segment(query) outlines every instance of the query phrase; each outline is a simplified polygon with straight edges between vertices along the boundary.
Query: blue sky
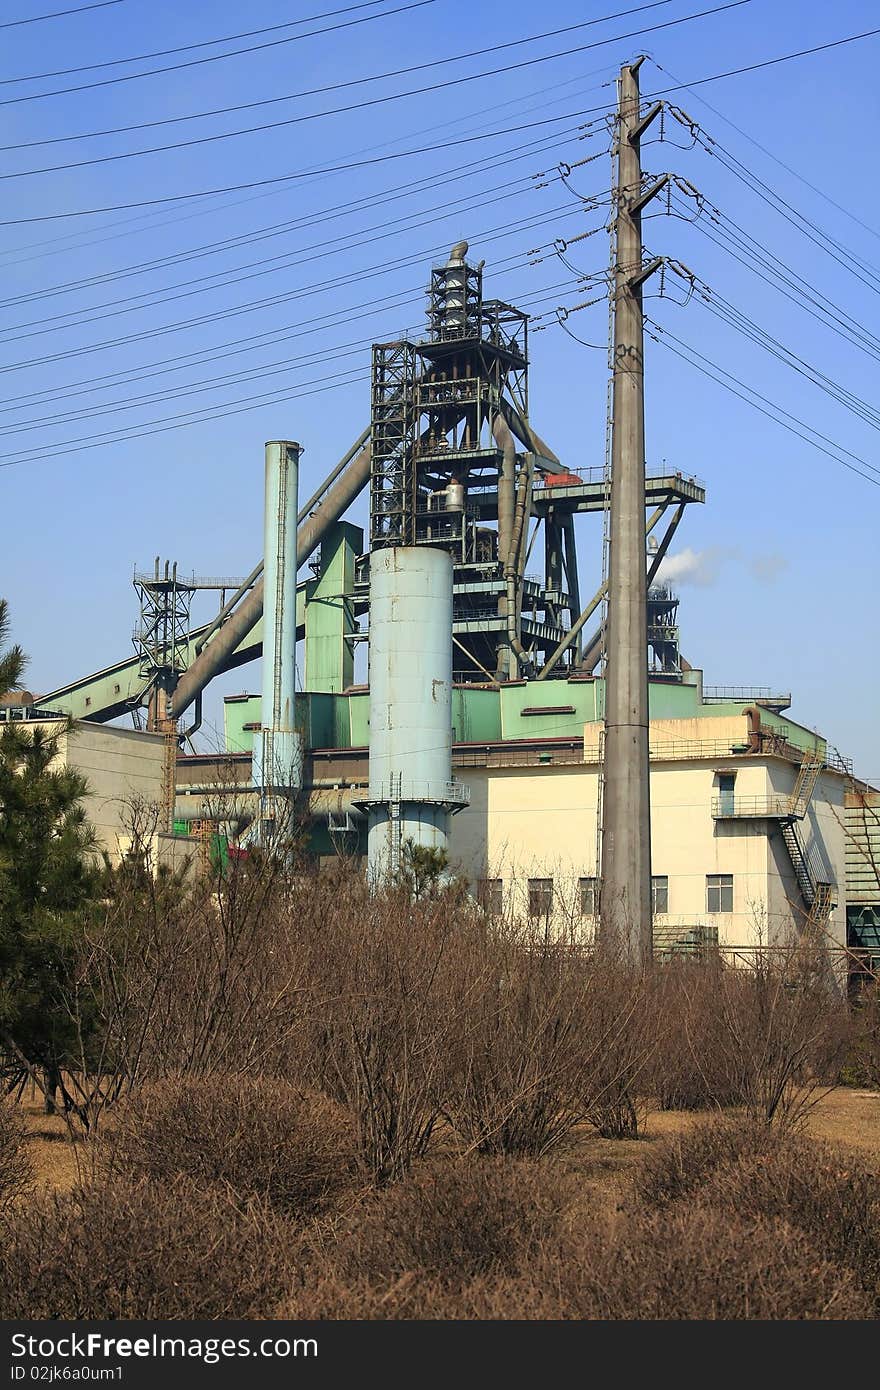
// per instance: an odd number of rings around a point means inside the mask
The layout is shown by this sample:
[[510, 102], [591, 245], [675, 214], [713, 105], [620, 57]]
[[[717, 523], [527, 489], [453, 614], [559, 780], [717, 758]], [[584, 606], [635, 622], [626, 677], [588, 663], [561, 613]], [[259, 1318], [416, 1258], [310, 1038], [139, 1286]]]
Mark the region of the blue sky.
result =
[[[606, 208], [590, 209], [582, 199], [607, 192], [609, 172], [603, 117], [620, 63], [646, 51], [641, 88], [646, 94], [877, 27], [875, 3], [841, 0], [834, 7], [766, 0], [539, 63], [535, 59], [712, 8], [710, 0], [679, 0], [506, 51], [497, 45], [635, 7], [634, 0], [504, 6], [441, 0], [377, 19], [395, 0], [301, 26], [350, 26], [230, 58], [121, 82], [114, 78], [294, 35], [292, 28], [177, 55], [54, 77], [43, 75], [268, 27], [343, 8], [345, 0], [196, 4], [130, 0], [70, 17], [0, 30], [0, 174], [6, 187], [0, 228], [0, 503], [4, 540], [0, 581], [38, 693], [127, 654], [136, 615], [131, 572], [161, 554], [200, 574], [245, 575], [260, 554], [263, 440], [287, 436], [304, 442], [302, 487], [309, 493], [368, 421], [368, 342], [420, 329], [427, 267], [463, 235], [486, 264], [486, 290], [540, 314], [589, 298], [554, 252], [527, 253], [588, 230], [566, 259], [585, 274], [607, 265]], [[799, 278], [862, 336], [877, 331], [880, 286], [877, 187], [869, 171], [877, 141], [879, 37], [670, 94], [718, 145], [691, 148], [683, 129], [666, 122], [667, 141], [645, 144], [645, 169], [682, 174], [709, 205], [696, 221], [660, 215], [645, 221], [645, 245], [685, 263], [715, 293], [868, 407], [848, 408], [719, 318], [667, 278], [669, 296], [645, 301], [651, 319], [840, 447], [862, 473], [877, 467], [876, 352], [856, 345], [779, 292], [777, 271]], [[710, 381], [663, 346], [647, 344], [647, 459], [706, 479], [708, 505], [690, 509], [676, 539], [683, 652], [712, 685], [759, 684], [794, 692], [792, 714], [853, 756], [862, 775], [880, 779], [877, 614], [878, 488]], [[570, 466], [599, 466], [605, 449], [605, 351], [580, 345], [553, 323], [532, 336], [532, 421]], [[33, 172], [316, 113], [478, 74], [456, 86], [222, 140], [50, 172]], [[58, 214], [158, 199], [371, 159], [379, 162], [216, 196], [68, 219]], [[731, 255], [711, 208], [753, 237], [776, 270], [762, 277]], [[306, 97], [309, 90], [475, 50], [490, 54]], [[580, 525], [582, 591], [591, 593], [600, 572], [600, 526]], [[604, 344], [608, 314], [601, 303], [567, 322], [585, 343]], [[790, 205], [787, 217], [730, 171], [731, 156]], [[540, 189], [533, 175], [595, 154], [600, 157]], [[63, 7], [20, 1], [0, 23]], [[258, 688], [258, 667], [235, 674], [222, 688]], [[175, 119], [273, 98], [284, 99], [235, 113]], [[82, 137], [151, 121], [152, 128]], [[426, 145], [438, 148], [404, 158], [385, 157]]]

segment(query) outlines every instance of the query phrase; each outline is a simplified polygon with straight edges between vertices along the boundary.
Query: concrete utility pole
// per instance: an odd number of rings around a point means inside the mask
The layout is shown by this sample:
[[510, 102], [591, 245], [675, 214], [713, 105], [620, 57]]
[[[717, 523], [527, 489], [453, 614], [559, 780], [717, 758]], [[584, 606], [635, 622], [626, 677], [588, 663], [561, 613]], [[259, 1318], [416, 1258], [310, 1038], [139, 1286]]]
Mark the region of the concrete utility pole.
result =
[[638, 73], [643, 57], [621, 68], [618, 90], [614, 297], [613, 390], [603, 815], [601, 853], [601, 929], [603, 937], [624, 951], [633, 962], [647, 963], [652, 953], [648, 700], [647, 605], [645, 534], [644, 388], [642, 285], [660, 261], [642, 266], [641, 210], [664, 181], [643, 193], [639, 138], [662, 107], [658, 103], [641, 116]]

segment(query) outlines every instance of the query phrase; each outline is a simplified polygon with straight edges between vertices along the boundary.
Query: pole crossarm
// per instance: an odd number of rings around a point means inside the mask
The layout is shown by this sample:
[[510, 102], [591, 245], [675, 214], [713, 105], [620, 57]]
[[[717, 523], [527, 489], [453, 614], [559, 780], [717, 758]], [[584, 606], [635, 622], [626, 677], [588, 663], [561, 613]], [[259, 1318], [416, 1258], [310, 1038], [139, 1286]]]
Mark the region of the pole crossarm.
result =
[[630, 129], [627, 137], [631, 144], [638, 144], [642, 136], [659, 114], [663, 111], [665, 103], [661, 100], [653, 104], [637, 122]]
[[663, 266], [665, 262], [665, 258], [661, 256], [656, 256], [641, 267], [641, 269], [628, 279], [628, 284], [631, 290], [638, 289], [652, 275]]
[[657, 178], [653, 183], [629, 203], [629, 211], [631, 216], [641, 212], [663, 189], [669, 185], [673, 178], [672, 174], [666, 173]]

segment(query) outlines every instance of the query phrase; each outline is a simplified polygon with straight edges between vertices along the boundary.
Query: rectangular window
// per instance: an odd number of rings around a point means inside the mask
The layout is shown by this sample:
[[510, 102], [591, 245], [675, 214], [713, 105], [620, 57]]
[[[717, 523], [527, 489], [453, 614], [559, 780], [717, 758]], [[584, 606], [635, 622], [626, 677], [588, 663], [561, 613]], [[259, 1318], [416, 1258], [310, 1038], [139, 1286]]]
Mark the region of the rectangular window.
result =
[[707, 895], [707, 912], [712, 913], [733, 912], [733, 875], [721, 874], [719, 875], [707, 875], [706, 881]]
[[503, 916], [503, 880], [499, 878], [481, 879], [478, 884], [477, 893], [479, 904], [489, 916], [496, 918]]
[[535, 878], [528, 880], [528, 910], [530, 918], [541, 918], [548, 917], [552, 911], [553, 889], [553, 878]]
[[653, 876], [652, 881], [652, 915], [668, 914], [668, 876]]
[[581, 915], [585, 917], [593, 917], [597, 914], [599, 897], [598, 886], [598, 879], [594, 877], [580, 877], [579, 882], [580, 906]]

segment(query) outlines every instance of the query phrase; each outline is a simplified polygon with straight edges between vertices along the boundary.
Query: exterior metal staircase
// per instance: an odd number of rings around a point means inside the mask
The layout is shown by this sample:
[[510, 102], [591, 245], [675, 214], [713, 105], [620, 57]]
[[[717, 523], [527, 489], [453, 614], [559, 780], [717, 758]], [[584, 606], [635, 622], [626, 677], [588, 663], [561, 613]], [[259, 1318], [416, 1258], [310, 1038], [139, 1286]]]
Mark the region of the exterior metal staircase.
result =
[[833, 885], [818, 876], [807, 852], [797, 824], [805, 818], [820, 774], [824, 765], [824, 756], [816, 749], [805, 752], [799, 768], [787, 811], [780, 819], [780, 827], [807, 914], [805, 920], [805, 932], [824, 931], [833, 903]]
[[794, 821], [782, 821], [781, 828], [783, 839], [786, 845], [800, 891], [805, 902], [809, 905], [815, 893], [814, 880], [804, 848], [801, 837], [798, 832]]
[[791, 816], [799, 820], [804, 818], [813, 795], [818, 778], [824, 765], [824, 757], [817, 749], [806, 751], [800, 765], [795, 785], [791, 795], [790, 812]]
[[833, 904], [834, 885], [822, 876], [829, 871], [808, 853], [799, 824], [806, 818], [821, 772], [827, 764], [827, 752], [814, 748], [803, 752], [792, 793], [788, 796], [775, 793], [764, 797], [740, 798], [724, 791], [713, 800], [712, 814], [716, 819], [745, 818], [778, 822], [788, 852], [805, 910], [805, 932], [824, 930]]

